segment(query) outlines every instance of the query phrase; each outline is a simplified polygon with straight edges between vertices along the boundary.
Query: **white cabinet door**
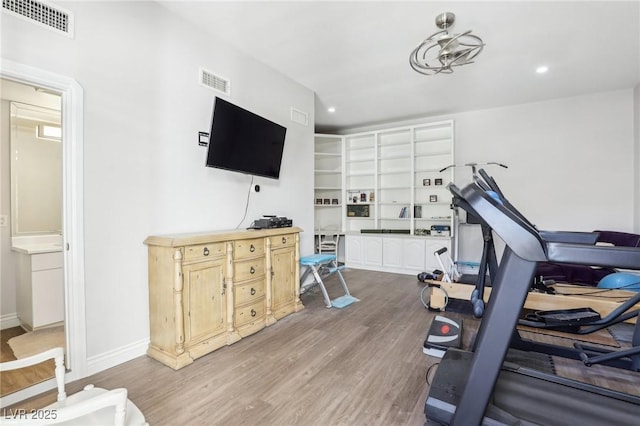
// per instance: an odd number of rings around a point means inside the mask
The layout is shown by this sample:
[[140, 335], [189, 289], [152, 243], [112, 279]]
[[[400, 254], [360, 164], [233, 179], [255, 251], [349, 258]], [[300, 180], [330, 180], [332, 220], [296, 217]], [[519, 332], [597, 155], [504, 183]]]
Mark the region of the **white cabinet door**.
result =
[[411, 239], [403, 239], [403, 261], [402, 266], [407, 269], [407, 272], [411, 271], [416, 272], [421, 272], [425, 271], [426, 264], [425, 263], [425, 241], [422, 239], [409, 238]]
[[345, 238], [345, 263], [347, 267], [356, 267], [360, 266], [364, 264], [364, 255], [363, 238], [362, 236], [346, 235]]
[[401, 268], [403, 265], [403, 258], [404, 246], [402, 238], [393, 238], [385, 237], [383, 241], [383, 262], [385, 267], [396, 268]]
[[365, 265], [370, 266], [378, 266], [378, 267], [383, 265], [383, 250], [382, 237], [371, 237], [367, 236], [363, 237], [364, 245], [364, 261]]

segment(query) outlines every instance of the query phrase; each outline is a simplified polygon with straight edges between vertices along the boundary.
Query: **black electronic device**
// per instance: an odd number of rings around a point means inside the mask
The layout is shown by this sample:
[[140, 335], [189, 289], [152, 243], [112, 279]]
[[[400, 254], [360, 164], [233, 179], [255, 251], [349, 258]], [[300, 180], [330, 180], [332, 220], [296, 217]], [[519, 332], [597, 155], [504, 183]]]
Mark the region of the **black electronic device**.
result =
[[286, 128], [278, 124], [224, 100], [216, 97], [215, 101], [207, 155], [206, 166], [275, 179], [279, 178], [286, 132]]
[[260, 219], [256, 219], [248, 229], [266, 229], [279, 228], [292, 227], [292, 220], [285, 217], [280, 217], [269, 215], [265, 215]]

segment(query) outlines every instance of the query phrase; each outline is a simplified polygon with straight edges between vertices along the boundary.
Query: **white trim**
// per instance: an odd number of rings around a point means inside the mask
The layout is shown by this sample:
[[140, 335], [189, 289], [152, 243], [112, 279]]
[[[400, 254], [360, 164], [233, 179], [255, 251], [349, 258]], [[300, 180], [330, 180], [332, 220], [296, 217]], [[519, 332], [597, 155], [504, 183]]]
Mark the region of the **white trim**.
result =
[[7, 314], [0, 316], [0, 330], [6, 330], [4, 329], [20, 326], [20, 322], [17, 313], [10, 313], [12, 314]]
[[[84, 262], [83, 182], [83, 89], [74, 79], [37, 68], [0, 58], [0, 77], [30, 85], [37, 86], [61, 93], [62, 103], [63, 149], [63, 233], [65, 252], [65, 325], [69, 371], [65, 376], [66, 382], [86, 377], [87, 367], [85, 301]], [[42, 391], [32, 393], [33, 386], [15, 394], [33, 396]]]
[[147, 350], [149, 346], [150, 341], [149, 337], [141, 340], [104, 353], [100, 355], [90, 358], [87, 363], [88, 367], [88, 375], [92, 375], [131, 360], [138, 357], [146, 355]]

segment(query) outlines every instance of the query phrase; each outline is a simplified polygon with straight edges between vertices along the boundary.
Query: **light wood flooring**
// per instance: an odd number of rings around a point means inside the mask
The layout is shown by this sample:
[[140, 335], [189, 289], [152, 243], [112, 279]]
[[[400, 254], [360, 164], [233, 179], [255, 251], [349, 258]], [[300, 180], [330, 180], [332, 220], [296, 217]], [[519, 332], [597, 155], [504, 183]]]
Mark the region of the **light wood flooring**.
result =
[[[32, 367], [4, 372], [0, 374], [0, 396], [4, 396], [32, 385], [54, 377], [55, 364], [53, 360], [48, 360]], [[7, 341], [26, 332], [20, 327], [13, 327], [0, 331], [0, 362], [4, 362], [11, 361], [16, 359]]]
[[[74, 393], [89, 383], [106, 388], [127, 387], [130, 399], [143, 411], [150, 425], [324, 425], [424, 425], [423, 406], [428, 391], [427, 372], [439, 360], [422, 354], [422, 345], [433, 314], [422, 306], [419, 296], [422, 285], [414, 276], [347, 270], [344, 274], [352, 294], [362, 300], [344, 309], [326, 309], [319, 291], [313, 289], [300, 297], [307, 308], [231, 346], [222, 348], [197, 360], [188, 367], [175, 371], [145, 356], [133, 360], [85, 379], [67, 385], [67, 393]], [[28, 409], [41, 407], [56, 400], [53, 391], [14, 406]], [[341, 295], [338, 279], [334, 277], [325, 280], [332, 298]], [[631, 387], [640, 388], [640, 373], [624, 372]], [[467, 344], [473, 336], [465, 334]], [[577, 374], [583, 374], [578, 363]]]

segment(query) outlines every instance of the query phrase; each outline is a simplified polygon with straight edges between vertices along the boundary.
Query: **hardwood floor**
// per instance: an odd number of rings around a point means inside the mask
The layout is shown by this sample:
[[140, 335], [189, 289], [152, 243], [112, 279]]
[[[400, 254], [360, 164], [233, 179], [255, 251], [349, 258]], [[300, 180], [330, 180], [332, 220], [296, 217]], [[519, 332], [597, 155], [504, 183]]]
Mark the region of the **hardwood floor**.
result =
[[[423, 285], [414, 276], [347, 270], [344, 274], [352, 294], [362, 300], [344, 309], [326, 309], [319, 291], [313, 289], [301, 297], [306, 308], [253, 335], [201, 358], [183, 369], [175, 371], [145, 356], [133, 360], [85, 379], [67, 385], [67, 393], [75, 393], [88, 383], [105, 388], [127, 387], [130, 398], [142, 411], [151, 425], [203, 424], [210, 425], [416, 425], [424, 425], [423, 406], [428, 391], [427, 372], [439, 360], [422, 354], [422, 344], [433, 314], [424, 308], [418, 298]], [[54, 391], [16, 405], [25, 409], [41, 407], [56, 400]], [[339, 282], [333, 277], [326, 280], [330, 296], [334, 298], [341, 294]], [[629, 373], [631, 382], [640, 385], [640, 373]], [[465, 342], [469, 343], [473, 336], [465, 334]]]
[[[45, 380], [52, 378], [54, 374], [55, 365], [53, 360], [49, 360], [31, 367], [18, 370], [3, 372], [0, 376], [0, 396], [4, 396]], [[4, 362], [16, 359], [7, 341], [26, 332], [20, 327], [14, 327], [0, 331], [0, 361]]]

